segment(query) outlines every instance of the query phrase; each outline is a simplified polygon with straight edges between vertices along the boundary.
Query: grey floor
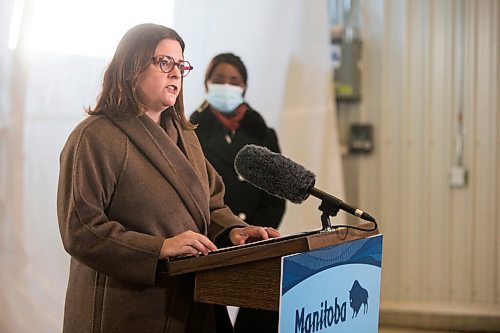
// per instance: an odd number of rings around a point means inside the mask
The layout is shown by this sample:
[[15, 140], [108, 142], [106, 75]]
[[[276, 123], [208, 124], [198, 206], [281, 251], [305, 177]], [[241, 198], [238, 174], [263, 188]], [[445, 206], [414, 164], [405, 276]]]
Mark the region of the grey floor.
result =
[[460, 332], [450, 331], [430, 330], [422, 330], [407, 328], [387, 327], [380, 327], [379, 329], [379, 333], [458, 333]]

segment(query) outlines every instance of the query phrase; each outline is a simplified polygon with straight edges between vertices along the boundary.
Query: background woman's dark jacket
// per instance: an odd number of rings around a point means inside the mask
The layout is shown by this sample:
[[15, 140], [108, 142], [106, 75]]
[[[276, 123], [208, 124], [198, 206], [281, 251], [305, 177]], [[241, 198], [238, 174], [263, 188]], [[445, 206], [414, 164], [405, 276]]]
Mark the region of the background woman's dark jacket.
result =
[[207, 106], [200, 111], [194, 112], [191, 116], [191, 122], [199, 125], [196, 132], [206, 157], [222, 177], [226, 190], [224, 200], [233, 212], [249, 224], [277, 228], [285, 211], [285, 201], [270, 195], [239, 178], [234, 168], [234, 159], [239, 150], [246, 144], [254, 144], [266, 147], [275, 152], [280, 152], [277, 137], [275, 131], [267, 126], [261, 115], [249, 107], [240, 123], [240, 127], [236, 131], [234, 136], [217, 120]]

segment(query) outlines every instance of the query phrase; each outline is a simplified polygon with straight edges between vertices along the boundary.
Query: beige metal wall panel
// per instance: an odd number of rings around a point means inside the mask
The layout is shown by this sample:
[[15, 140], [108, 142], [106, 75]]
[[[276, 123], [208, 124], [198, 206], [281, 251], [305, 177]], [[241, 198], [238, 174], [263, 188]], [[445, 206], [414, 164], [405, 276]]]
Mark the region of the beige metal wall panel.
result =
[[399, 124], [401, 117], [401, 94], [393, 93], [401, 88], [402, 57], [400, 43], [404, 36], [400, 28], [404, 17], [403, 6], [398, 2], [387, 1], [388, 6], [384, 7], [384, 15], [387, 19], [384, 25], [383, 56], [382, 69], [391, 67], [391, 70], [383, 70], [381, 74], [381, 83], [383, 88], [381, 92], [380, 137], [380, 171], [379, 180], [380, 214], [379, 218], [381, 222], [380, 226], [382, 231], [390, 241], [384, 244], [383, 278], [382, 282], [383, 296], [392, 298], [398, 296], [401, 281], [398, 277], [403, 259], [401, 255], [401, 226], [399, 222], [401, 218], [401, 206], [397, 204], [401, 195], [400, 191], [401, 175], [401, 143], [399, 139], [402, 133], [401, 128], [392, 124]]
[[494, 304], [500, 305], [500, 225], [500, 93], [498, 93], [498, 88], [500, 85], [500, 75], [498, 74], [500, 70], [500, 54], [499, 50], [500, 46], [500, 25], [499, 21], [500, 15], [500, 6], [497, 1], [492, 11], [496, 18], [494, 19], [492, 44], [495, 45], [491, 48], [497, 53], [492, 58], [492, 73], [497, 73], [493, 83], [496, 88], [495, 93], [492, 97], [495, 109], [494, 110], [496, 117], [496, 144], [494, 143], [496, 147], [495, 158], [493, 159], [495, 162], [495, 174], [496, 184], [494, 198], [494, 202], [495, 210], [494, 217], [496, 232], [495, 242], [496, 250], [493, 256], [496, 264], [495, 285], [496, 296]]
[[472, 293], [474, 303], [492, 304], [494, 299], [494, 284], [495, 266], [499, 264], [494, 262], [495, 238], [494, 202], [495, 188], [495, 171], [499, 166], [495, 164], [495, 147], [491, 143], [495, 141], [497, 128], [495, 128], [497, 114], [493, 97], [496, 78], [499, 73], [491, 71], [497, 66], [492, 66], [493, 59], [499, 59], [494, 55], [497, 51], [493, 49], [494, 43], [492, 27], [495, 27], [494, 4], [490, 1], [478, 1], [475, 13], [475, 54], [474, 69], [476, 85], [473, 110], [474, 140], [473, 154], [474, 158], [473, 173], [470, 181], [474, 183], [474, 208], [475, 214], [473, 222], [475, 227], [474, 233], [473, 278]]

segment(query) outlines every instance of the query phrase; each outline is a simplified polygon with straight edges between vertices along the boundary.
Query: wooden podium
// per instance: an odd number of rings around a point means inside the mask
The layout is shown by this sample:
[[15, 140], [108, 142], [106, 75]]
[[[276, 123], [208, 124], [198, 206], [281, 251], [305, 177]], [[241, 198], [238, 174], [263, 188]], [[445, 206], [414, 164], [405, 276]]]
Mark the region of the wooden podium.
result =
[[[171, 276], [189, 273], [195, 273], [195, 283], [194, 300], [198, 302], [261, 309], [279, 311], [280, 300], [281, 256], [304, 252], [363, 238], [379, 234], [378, 230], [368, 231], [362, 231], [354, 229], [338, 228], [333, 231], [325, 232], [315, 231], [300, 233], [238, 246], [220, 249], [206, 256], [194, 257], [173, 260], [167, 262], [165, 271], [161, 273]], [[371, 223], [367, 223], [361, 228], [370, 228]]]

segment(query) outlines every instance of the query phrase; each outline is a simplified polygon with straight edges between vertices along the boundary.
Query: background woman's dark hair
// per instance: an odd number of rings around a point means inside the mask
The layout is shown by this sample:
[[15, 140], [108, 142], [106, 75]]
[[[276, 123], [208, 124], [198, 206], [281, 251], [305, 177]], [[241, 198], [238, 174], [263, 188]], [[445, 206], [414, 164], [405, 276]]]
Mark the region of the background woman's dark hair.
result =
[[247, 84], [247, 71], [245, 66], [240, 58], [232, 53], [224, 53], [217, 55], [212, 59], [207, 68], [205, 76], [205, 85], [209, 80], [215, 69], [219, 64], [223, 63], [227, 63], [233, 65], [238, 71], [242, 77], [243, 80], [246, 86]]
[[[146, 70], [151, 63], [151, 59], [154, 55], [156, 48], [160, 41], [164, 39], [172, 39], [178, 41], [184, 53], [185, 45], [181, 37], [172, 29], [159, 25], [147, 23], [138, 25], [127, 31], [120, 41], [113, 57], [104, 74], [102, 89], [94, 109], [88, 108], [87, 114], [110, 114], [115, 116], [124, 117], [133, 115], [140, 116], [146, 112], [146, 107], [137, 95], [136, 86], [138, 74]], [[174, 106], [176, 112], [184, 129], [193, 129], [197, 126], [193, 125], [185, 118], [183, 98], [183, 88], [182, 86]]]

